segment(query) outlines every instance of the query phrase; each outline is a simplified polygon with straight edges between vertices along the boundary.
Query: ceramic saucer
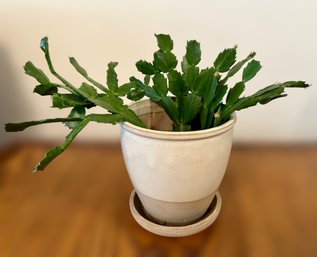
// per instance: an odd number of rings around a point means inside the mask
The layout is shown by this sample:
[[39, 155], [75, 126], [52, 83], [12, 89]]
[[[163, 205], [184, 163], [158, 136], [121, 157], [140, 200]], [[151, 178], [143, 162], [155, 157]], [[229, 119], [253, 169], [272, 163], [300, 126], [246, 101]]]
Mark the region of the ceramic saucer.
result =
[[133, 190], [130, 196], [129, 204], [131, 212], [134, 218], [140, 226], [149, 231], [155, 234], [163, 236], [174, 237], [179, 237], [188, 236], [199, 232], [205, 229], [211, 225], [216, 219], [220, 211], [221, 207], [222, 200], [220, 195], [218, 191], [217, 191], [215, 196], [209, 207], [204, 215], [197, 221], [191, 224], [183, 226], [167, 226], [158, 224], [150, 220], [146, 215], [140, 200], [134, 190]]

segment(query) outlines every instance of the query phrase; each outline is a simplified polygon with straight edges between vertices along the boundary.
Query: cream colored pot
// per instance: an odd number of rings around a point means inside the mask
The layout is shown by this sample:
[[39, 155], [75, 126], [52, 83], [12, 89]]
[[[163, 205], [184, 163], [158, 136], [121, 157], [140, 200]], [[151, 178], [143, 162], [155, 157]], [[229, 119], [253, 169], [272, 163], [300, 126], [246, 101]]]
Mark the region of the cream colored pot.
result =
[[216, 193], [225, 173], [231, 149], [233, 129], [236, 120], [234, 116], [226, 123], [218, 127], [199, 131], [181, 132], [175, 132], [169, 131], [172, 125], [171, 121], [159, 106], [149, 101], [140, 101], [130, 106], [145, 123], [148, 129], [138, 127], [126, 122], [121, 124], [121, 144], [125, 162], [131, 181], [147, 215], [160, 224], [173, 225], [184, 225], [193, 223], [203, 216], [210, 205]]

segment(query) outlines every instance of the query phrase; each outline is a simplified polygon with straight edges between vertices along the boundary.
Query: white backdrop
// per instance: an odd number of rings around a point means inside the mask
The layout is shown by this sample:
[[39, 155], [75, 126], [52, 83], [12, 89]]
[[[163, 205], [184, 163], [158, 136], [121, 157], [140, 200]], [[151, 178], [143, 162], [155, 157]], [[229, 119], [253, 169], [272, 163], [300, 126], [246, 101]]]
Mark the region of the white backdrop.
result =
[[[238, 123], [235, 130], [235, 140], [241, 142], [317, 142], [317, 117], [316, 113], [317, 87], [317, 28], [317, 2], [312, 0], [295, 1], [291, 0], [274, 0], [210, 1], [205, 0], [187, 1], [113, 0], [109, 1], [103, 0], [57, 0], [53, 1], [43, 0], [0, 0], [0, 106], [1, 110], [0, 125], [6, 122], [62, 116], [67, 114], [50, 108], [50, 99], [32, 93], [35, 81], [24, 74], [22, 67], [29, 60], [47, 70], [42, 52], [38, 46], [41, 37], [47, 35], [49, 39], [52, 57], [57, 70], [74, 83], [80, 83], [81, 79], [68, 62], [68, 56], [75, 56], [96, 80], [104, 82], [106, 64], [110, 61], [119, 61], [118, 70], [120, 83], [126, 82], [129, 76], [137, 73], [134, 64], [139, 59], [151, 59], [153, 51], [157, 49], [154, 33], [169, 33], [174, 40], [174, 51], [179, 58], [184, 55], [186, 40], [193, 39], [200, 40], [203, 54], [201, 66], [210, 65], [219, 52], [238, 43], [238, 57], [242, 58], [254, 50], [263, 67], [260, 73], [248, 85], [247, 93], [251, 93], [274, 82], [289, 80], [305, 80], [314, 86], [304, 90], [298, 89], [288, 90], [289, 96], [271, 103], [267, 106], [258, 106], [238, 113]], [[60, 125], [52, 126], [44, 125], [18, 134], [8, 134], [0, 129], [0, 144], [22, 137], [30, 139], [62, 140], [68, 131]], [[78, 140], [118, 140], [119, 130], [117, 126], [92, 124], [79, 136]]]

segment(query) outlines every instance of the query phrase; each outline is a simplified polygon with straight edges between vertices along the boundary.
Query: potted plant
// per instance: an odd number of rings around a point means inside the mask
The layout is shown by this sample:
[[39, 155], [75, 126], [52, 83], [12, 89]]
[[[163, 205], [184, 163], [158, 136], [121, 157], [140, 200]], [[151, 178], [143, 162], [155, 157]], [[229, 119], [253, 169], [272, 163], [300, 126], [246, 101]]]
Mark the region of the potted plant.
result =
[[[89, 76], [88, 72], [72, 57], [69, 58], [71, 64], [87, 81], [76, 87], [57, 72], [52, 63], [49, 50], [48, 38], [44, 37], [40, 43], [50, 72], [59, 82], [54, 82], [30, 61], [25, 64], [24, 71], [38, 81], [38, 85], [34, 87], [34, 92], [42, 96], [50, 96], [53, 108], [70, 108], [68, 117], [5, 124], [6, 131], [11, 132], [21, 131], [28, 127], [41, 124], [61, 122], [71, 130], [63, 144], [49, 150], [41, 161], [34, 167], [34, 172], [44, 169], [52, 160], [63, 152], [86, 125], [90, 122], [121, 124], [121, 142], [123, 154], [128, 172], [135, 190], [131, 195], [130, 202], [131, 211], [137, 222], [147, 229], [158, 234], [172, 236], [181, 236], [195, 233], [209, 226], [218, 215], [221, 205], [221, 197], [217, 191], [225, 172], [231, 149], [233, 128], [236, 121], [235, 112], [258, 104], [265, 104], [277, 98], [285, 97], [285, 89], [293, 87], [304, 88], [310, 86], [302, 81], [289, 81], [270, 85], [249, 96], [243, 95], [246, 85], [257, 73], [261, 68], [260, 62], [254, 59], [256, 53], [252, 52], [244, 59], [236, 62], [237, 47], [227, 48], [220, 53], [210, 67], [202, 69], [198, 66], [201, 59], [200, 43], [195, 40], [187, 41], [186, 52], [180, 64], [180, 70], [177, 69], [178, 61], [173, 52], [173, 41], [169, 35], [157, 34], [158, 49], [153, 56], [153, 61], [140, 60], [136, 64], [137, 69], [144, 75], [142, 80], [132, 76], [127, 83], [119, 85], [115, 68], [118, 63], [112, 62], [108, 63], [106, 85], [98, 82]], [[228, 80], [242, 70], [241, 79], [231, 87], [228, 86]], [[96, 114], [89, 111], [95, 107], [100, 107], [105, 110], [105, 114]], [[124, 97], [136, 102], [128, 106], [124, 102]]]

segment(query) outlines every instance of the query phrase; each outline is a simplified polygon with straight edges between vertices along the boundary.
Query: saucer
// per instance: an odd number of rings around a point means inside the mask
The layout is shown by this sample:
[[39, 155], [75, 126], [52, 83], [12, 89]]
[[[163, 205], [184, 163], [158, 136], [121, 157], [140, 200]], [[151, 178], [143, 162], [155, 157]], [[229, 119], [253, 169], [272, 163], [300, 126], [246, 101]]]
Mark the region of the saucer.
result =
[[205, 214], [197, 221], [191, 224], [182, 226], [167, 226], [158, 224], [148, 218], [146, 215], [141, 202], [139, 198], [135, 192], [135, 190], [133, 190], [130, 196], [129, 204], [131, 212], [134, 218], [140, 226], [149, 231], [155, 234], [163, 236], [172, 237], [180, 237], [192, 235], [197, 233], [205, 229], [211, 225], [216, 219], [220, 211], [221, 207], [222, 200], [220, 195], [218, 191], [216, 192], [215, 196]]

